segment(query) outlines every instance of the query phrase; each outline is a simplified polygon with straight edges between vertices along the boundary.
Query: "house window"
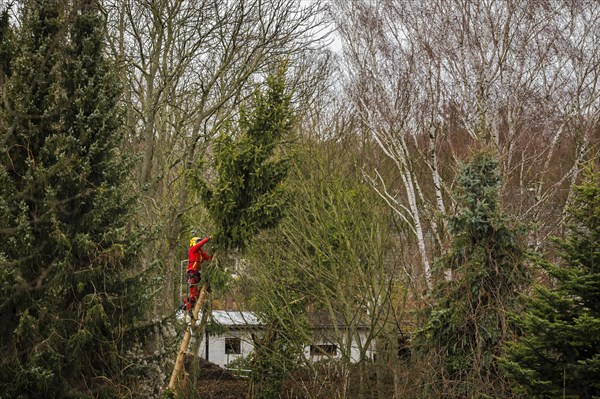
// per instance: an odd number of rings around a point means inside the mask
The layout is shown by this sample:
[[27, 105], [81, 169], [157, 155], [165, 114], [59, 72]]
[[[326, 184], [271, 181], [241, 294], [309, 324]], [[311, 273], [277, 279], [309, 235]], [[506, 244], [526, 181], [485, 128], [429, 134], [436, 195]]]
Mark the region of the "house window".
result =
[[241, 354], [241, 339], [238, 337], [234, 337], [230, 338], [225, 338], [225, 354]]
[[310, 354], [314, 356], [314, 355], [319, 356], [328, 355], [335, 356], [337, 352], [337, 346], [333, 344], [319, 344], [315, 345], [311, 345], [310, 348]]

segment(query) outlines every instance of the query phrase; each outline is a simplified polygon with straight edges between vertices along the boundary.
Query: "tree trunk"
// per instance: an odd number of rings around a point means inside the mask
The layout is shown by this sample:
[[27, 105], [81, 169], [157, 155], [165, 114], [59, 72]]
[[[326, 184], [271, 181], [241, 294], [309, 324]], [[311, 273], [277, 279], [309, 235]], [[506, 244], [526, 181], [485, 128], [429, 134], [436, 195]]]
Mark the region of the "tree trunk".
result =
[[193, 331], [197, 329], [196, 323], [199, 311], [202, 307], [207, 295], [208, 283], [205, 283], [202, 288], [197, 302], [196, 303], [192, 313], [192, 319], [190, 322], [190, 328], [186, 328], [186, 329], [173, 370], [168, 387], [169, 391], [174, 389], [179, 379], [179, 376], [183, 368], [184, 361], [191, 339]]

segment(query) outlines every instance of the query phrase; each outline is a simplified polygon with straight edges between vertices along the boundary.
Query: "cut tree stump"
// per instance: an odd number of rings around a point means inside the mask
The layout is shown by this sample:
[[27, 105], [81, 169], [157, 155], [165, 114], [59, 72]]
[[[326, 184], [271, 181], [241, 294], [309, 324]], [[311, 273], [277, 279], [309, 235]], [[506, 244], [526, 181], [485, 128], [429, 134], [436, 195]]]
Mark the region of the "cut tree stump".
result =
[[205, 283], [201, 289], [199, 297], [192, 311], [192, 319], [190, 322], [190, 328], [186, 328], [184, 336], [182, 340], [178, 354], [170, 380], [168, 387], [169, 390], [173, 391], [178, 381], [182, 371], [186, 354], [191, 340], [192, 334], [198, 327], [196, 324], [198, 319], [199, 312], [206, 298], [208, 290], [208, 283]]

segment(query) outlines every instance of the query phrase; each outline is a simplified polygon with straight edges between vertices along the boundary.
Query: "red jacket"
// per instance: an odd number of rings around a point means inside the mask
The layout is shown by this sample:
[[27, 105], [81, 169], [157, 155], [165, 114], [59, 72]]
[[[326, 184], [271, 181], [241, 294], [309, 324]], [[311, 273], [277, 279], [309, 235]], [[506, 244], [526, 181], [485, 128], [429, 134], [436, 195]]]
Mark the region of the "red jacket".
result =
[[208, 237], [203, 239], [197, 243], [193, 246], [189, 248], [188, 253], [188, 266], [187, 271], [196, 271], [196, 272], [200, 270], [200, 266], [203, 261], [209, 261], [213, 258], [200, 248], [211, 239]]

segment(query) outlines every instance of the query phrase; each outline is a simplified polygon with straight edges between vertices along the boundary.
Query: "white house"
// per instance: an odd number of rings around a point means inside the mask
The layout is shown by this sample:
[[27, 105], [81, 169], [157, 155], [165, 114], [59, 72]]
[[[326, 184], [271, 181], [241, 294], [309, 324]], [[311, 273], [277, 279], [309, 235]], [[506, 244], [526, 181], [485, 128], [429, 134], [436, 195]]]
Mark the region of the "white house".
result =
[[[234, 360], [248, 356], [254, 349], [252, 334], [260, 334], [262, 327], [260, 322], [254, 313], [245, 311], [226, 311], [216, 310], [212, 312], [213, 321], [224, 328], [224, 332], [216, 334], [204, 333], [199, 348], [199, 356], [222, 367], [227, 367]], [[313, 326], [313, 343], [305, 347], [305, 358], [315, 361], [332, 358], [342, 358], [341, 349], [347, 347], [347, 328], [340, 321], [335, 324], [330, 322], [328, 317], [322, 315], [318, 317], [313, 315], [310, 319]], [[362, 348], [366, 345], [369, 329], [367, 324], [356, 327]], [[349, 347], [351, 360], [356, 363], [360, 358], [359, 343], [356, 341], [351, 343]], [[374, 349], [370, 346], [365, 350], [367, 358], [372, 358]]]
[[231, 311], [213, 310], [212, 315], [213, 321], [224, 327], [226, 331], [222, 334], [212, 335], [207, 332], [204, 333], [201, 342], [198, 355], [206, 360], [223, 367], [227, 367], [234, 360], [248, 356], [254, 350], [254, 346], [251, 335], [261, 330], [260, 324], [257, 318], [252, 312], [240, 311]]

